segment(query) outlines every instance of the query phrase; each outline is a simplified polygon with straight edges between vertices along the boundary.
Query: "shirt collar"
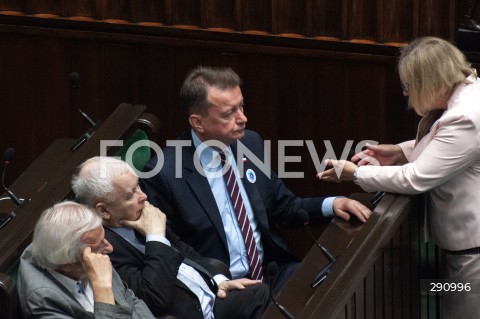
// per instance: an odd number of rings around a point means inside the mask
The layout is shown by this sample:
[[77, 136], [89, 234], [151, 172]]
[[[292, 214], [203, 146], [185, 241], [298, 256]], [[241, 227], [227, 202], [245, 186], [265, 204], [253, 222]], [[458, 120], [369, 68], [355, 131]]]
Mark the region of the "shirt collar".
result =
[[133, 228], [125, 227], [119, 227], [103, 226], [108, 228], [119, 235], [123, 238], [128, 240], [128, 241], [136, 243], [135, 242], [135, 234]]
[[[200, 161], [205, 170], [211, 170], [215, 171], [221, 168], [220, 163], [220, 158], [218, 152], [214, 149], [206, 144], [202, 142], [193, 129], [191, 131], [193, 144], [196, 150], [201, 149], [200, 157]], [[232, 156], [232, 152], [229, 146], [224, 151], [227, 157]]]
[[78, 290], [77, 282], [82, 282], [83, 287], [86, 287], [89, 283], [88, 279], [82, 280], [75, 280], [60, 273], [56, 271], [48, 269], [48, 272], [68, 290], [74, 294], [78, 294]]
[[447, 108], [445, 111], [452, 109], [453, 107], [458, 105], [460, 103], [455, 103], [456, 99], [463, 93], [463, 88], [464, 88], [468, 85], [479, 85], [480, 82], [479, 78], [473, 75], [469, 75], [466, 79], [466, 82], [460, 84], [456, 87], [448, 100], [447, 104]]

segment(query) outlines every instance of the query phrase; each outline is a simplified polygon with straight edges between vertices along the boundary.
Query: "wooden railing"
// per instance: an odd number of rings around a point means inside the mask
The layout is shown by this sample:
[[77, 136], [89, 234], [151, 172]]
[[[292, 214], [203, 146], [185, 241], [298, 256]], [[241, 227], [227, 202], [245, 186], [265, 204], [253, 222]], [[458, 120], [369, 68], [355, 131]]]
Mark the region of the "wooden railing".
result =
[[[437, 318], [437, 298], [422, 292], [422, 279], [438, 278], [437, 258], [431, 258], [432, 254], [438, 257], [438, 252], [432, 244], [423, 244], [419, 222], [422, 218], [417, 203], [418, 199], [399, 195], [387, 194], [374, 209], [374, 213], [365, 224], [334, 219], [318, 239], [319, 243], [331, 251], [337, 260], [324, 282], [315, 288], [311, 288], [312, 280], [328, 262], [317, 246], [313, 246], [289, 281], [276, 298], [296, 319], [313, 318], [342, 318], [346, 319], [359, 318]], [[284, 318], [275, 306], [271, 305], [262, 318]], [[370, 194], [358, 194], [354, 196], [367, 204]]]

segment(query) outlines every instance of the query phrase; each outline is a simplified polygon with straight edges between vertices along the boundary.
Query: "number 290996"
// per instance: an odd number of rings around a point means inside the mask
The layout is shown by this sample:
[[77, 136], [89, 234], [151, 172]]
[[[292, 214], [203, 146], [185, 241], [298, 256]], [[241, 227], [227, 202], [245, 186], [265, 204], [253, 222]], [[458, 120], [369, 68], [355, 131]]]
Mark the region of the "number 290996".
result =
[[429, 285], [429, 292], [432, 293], [454, 292], [468, 292], [472, 291], [472, 288], [471, 283], [467, 282], [463, 283], [463, 282], [454, 283], [456, 282], [430, 282]]

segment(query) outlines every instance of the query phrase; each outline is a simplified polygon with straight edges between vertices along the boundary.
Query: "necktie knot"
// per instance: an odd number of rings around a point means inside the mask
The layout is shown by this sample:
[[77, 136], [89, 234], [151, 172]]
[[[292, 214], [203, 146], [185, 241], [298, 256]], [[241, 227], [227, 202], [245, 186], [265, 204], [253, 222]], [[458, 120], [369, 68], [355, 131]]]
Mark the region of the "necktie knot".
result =
[[230, 162], [228, 157], [233, 155], [227, 153], [223, 151], [219, 151], [220, 163], [220, 169], [222, 170], [223, 176], [231, 174], [233, 168]]
[[219, 151], [220, 161], [221, 168], [222, 167], [224, 167], [227, 162], [227, 156], [224, 151]]

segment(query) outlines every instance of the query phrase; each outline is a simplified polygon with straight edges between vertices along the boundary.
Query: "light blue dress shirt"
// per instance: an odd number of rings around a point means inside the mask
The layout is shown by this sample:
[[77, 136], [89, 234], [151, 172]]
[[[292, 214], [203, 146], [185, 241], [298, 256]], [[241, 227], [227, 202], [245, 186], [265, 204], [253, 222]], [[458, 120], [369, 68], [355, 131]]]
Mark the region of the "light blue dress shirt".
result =
[[[206, 177], [212, 190], [224, 226], [230, 258], [230, 271], [234, 279], [245, 277], [249, 272], [249, 261], [245, 243], [232, 202], [221, 171], [222, 167], [220, 159], [219, 153], [210, 147], [205, 147], [200, 154], [200, 162], [205, 172]], [[226, 159], [234, 170], [239, 188], [248, 216], [259, 255], [261, 261], [263, 261], [263, 249], [256, 219], [254, 217], [252, 209], [237, 168], [236, 162], [230, 148], [225, 151]], [[193, 142], [196, 149], [201, 143], [200, 139], [192, 132]]]
[[[197, 150], [201, 145], [201, 153], [199, 155], [200, 162], [204, 170], [204, 176], [206, 176], [215, 198], [217, 206], [221, 216], [225, 231], [230, 258], [230, 271], [234, 279], [241, 278], [249, 273], [249, 262], [244, 240], [227, 188], [221, 172], [221, 166], [219, 154], [211, 147], [204, 145], [192, 129], [192, 138], [194, 146]], [[235, 159], [229, 146], [225, 152], [227, 160], [235, 171], [237, 181], [251, 225], [260, 259], [263, 263], [263, 258], [264, 250], [261, 241], [261, 234], [250, 203], [238, 171]], [[324, 200], [321, 209], [324, 216], [329, 217], [333, 216], [333, 200], [337, 197], [329, 197]]]

